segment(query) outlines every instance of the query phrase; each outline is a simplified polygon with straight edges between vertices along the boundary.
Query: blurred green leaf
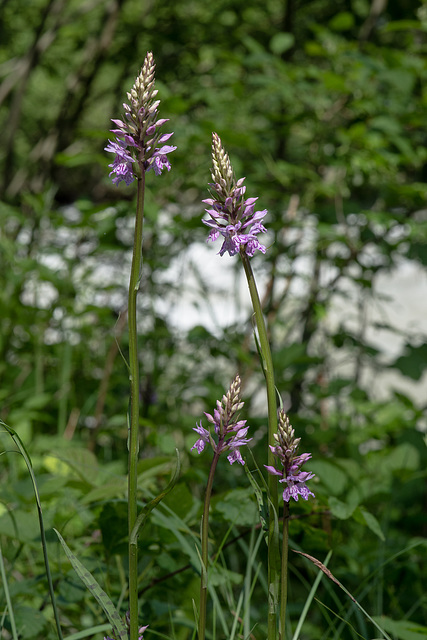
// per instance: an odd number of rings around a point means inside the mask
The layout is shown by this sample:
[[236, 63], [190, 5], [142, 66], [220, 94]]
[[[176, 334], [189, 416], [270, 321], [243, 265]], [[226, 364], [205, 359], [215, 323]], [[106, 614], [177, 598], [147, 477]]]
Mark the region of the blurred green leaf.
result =
[[348, 485], [348, 478], [344, 472], [338, 467], [332, 463], [325, 460], [312, 460], [309, 461], [309, 467], [307, 464], [307, 469], [316, 474], [317, 480], [324, 489], [333, 496], [338, 496], [345, 490]]
[[427, 636], [427, 627], [412, 622], [408, 620], [394, 620], [386, 616], [373, 616], [374, 620], [386, 630], [390, 632], [394, 636], [400, 640], [421, 640]]
[[334, 31], [345, 31], [351, 29], [354, 25], [354, 17], [353, 13], [347, 12], [338, 12], [330, 21], [328, 27]]
[[339, 500], [333, 496], [328, 498], [328, 502], [332, 515], [340, 519], [345, 520], [352, 516], [357, 506], [357, 502], [346, 503]]
[[389, 450], [384, 456], [381, 456], [381, 466], [384, 472], [392, 473], [400, 471], [413, 471], [418, 469], [420, 465], [420, 453], [415, 446], [409, 443], [403, 443]]
[[373, 532], [380, 540], [385, 541], [385, 537], [377, 520], [374, 515], [370, 513], [365, 509], [359, 506], [353, 514], [353, 517], [356, 521], [369, 527]]
[[395, 360], [391, 367], [398, 369], [403, 375], [415, 380], [420, 380], [427, 366], [427, 344], [422, 344], [418, 346], [407, 345], [404, 354]]
[[280, 55], [291, 48], [294, 45], [295, 39], [294, 35], [291, 33], [281, 32], [283, 33], [278, 33], [273, 36], [270, 41], [270, 48], [273, 53], [277, 55]]
[[47, 621], [42, 612], [35, 610], [31, 607], [19, 604], [15, 607], [14, 611], [17, 628], [22, 636], [29, 639], [42, 637], [43, 633], [46, 633], [45, 629]]
[[254, 501], [251, 489], [235, 489], [226, 493], [219, 501], [215, 501], [215, 510], [219, 512], [226, 521], [237, 526], [251, 526], [256, 522], [258, 515], [257, 507]]

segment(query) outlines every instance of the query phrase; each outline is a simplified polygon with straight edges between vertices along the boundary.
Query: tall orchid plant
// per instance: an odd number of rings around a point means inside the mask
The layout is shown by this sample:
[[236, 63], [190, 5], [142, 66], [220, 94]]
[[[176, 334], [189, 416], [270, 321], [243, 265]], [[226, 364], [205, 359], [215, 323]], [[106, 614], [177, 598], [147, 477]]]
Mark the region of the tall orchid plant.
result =
[[[245, 178], [236, 179], [230, 160], [215, 132], [212, 139], [212, 180], [209, 199], [204, 200], [208, 217], [202, 221], [210, 229], [208, 241], [223, 239], [219, 254], [239, 255], [246, 275], [257, 328], [257, 338], [266, 384], [268, 419], [267, 471], [269, 512], [268, 556], [268, 640], [277, 640], [279, 606], [280, 602], [280, 636], [285, 640], [289, 502], [314, 495], [306, 484], [315, 474], [301, 471], [301, 466], [311, 458], [310, 454], [297, 454], [299, 443], [285, 413], [277, 410], [272, 357], [261, 305], [250, 260], [257, 251], [265, 254], [266, 248], [258, 238], [267, 231], [263, 223], [268, 210], [256, 210], [257, 197], [246, 197]], [[115, 633], [104, 640], [141, 640], [148, 626], [138, 626], [138, 569], [137, 540], [141, 517], [137, 517], [137, 465], [140, 441], [139, 426], [139, 365], [137, 343], [137, 317], [136, 304], [141, 275], [145, 180], [145, 174], [152, 169], [156, 175], [171, 169], [168, 155], [177, 148], [167, 144], [173, 133], [161, 133], [160, 129], [168, 120], [158, 118], [159, 102], [154, 84], [155, 63], [150, 51], [124, 105], [124, 119], [113, 119], [115, 140], [110, 140], [105, 150], [114, 154], [110, 174], [113, 184], [118, 185], [123, 181], [128, 186], [137, 180], [137, 197], [133, 253], [130, 276], [128, 306], [130, 395], [128, 493], [129, 569], [129, 610], [126, 616], [126, 627], [111, 615]], [[213, 414], [204, 413], [212, 429], [198, 423], [194, 429], [198, 437], [193, 447], [200, 455], [207, 446], [213, 450], [213, 456], [206, 488], [201, 530], [201, 580], [198, 622], [198, 639], [205, 640], [209, 569], [208, 538], [209, 510], [216, 468], [221, 454], [226, 453], [229, 464], [245, 464], [241, 449], [251, 441], [246, 420], [239, 417], [245, 403], [241, 399], [241, 380], [237, 374], [226, 394], [216, 404]], [[281, 567], [275, 560], [280, 557], [278, 523], [279, 504], [278, 495], [278, 482], [283, 484], [283, 542]], [[88, 585], [102, 602], [107, 596], [89, 581]], [[158, 503], [160, 498], [153, 500], [150, 509]]]
[[138, 575], [137, 536], [133, 535], [137, 519], [137, 466], [140, 437], [139, 430], [139, 369], [137, 339], [137, 319], [136, 304], [141, 275], [145, 181], [145, 173], [153, 169], [156, 175], [160, 175], [164, 169], [171, 170], [168, 156], [176, 147], [162, 144], [170, 139], [172, 133], [161, 134], [160, 129], [168, 120], [158, 118], [158, 109], [160, 101], [155, 99], [158, 92], [154, 87], [155, 82], [154, 78], [155, 66], [153, 54], [148, 51], [141, 70], [131, 90], [127, 95], [129, 104], [123, 104], [124, 112], [124, 120], [112, 119], [117, 128], [111, 130], [117, 140], [110, 141], [105, 150], [115, 154], [114, 161], [110, 164], [113, 183], [117, 185], [123, 180], [127, 186], [137, 179], [137, 201], [133, 253], [130, 277], [128, 305], [130, 395], [131, 396], [128, 446], [129, 451], [128, 492], [129, 569], [129, 628], [130, 640], [136, 640], [138, 633]]
[[227, 457], [230, 465], [237, 461], [241, 464], [245, 464], [239, 449], [250, 442], [251, 438], [246, 438], [249, 427], [246, 426], [246, 420], [239, 420], [239, 412], [245, 404], [240, 400], [240, 388], [241, 382], [239, 376], [236, 376], [227, 393], [217, 405], [213, 415], [204, 413], [209, 422], [214, 425], [215, 438], [211, 435], [210, 431], [204, 428], [201, 423], [193, 429], [200, 436], [192, 448], [201, 453], [208, 443], [212, 447], [214, 454], [209, 474], [205, 496], [201, 530], [201, 580], [198, 628], [199, 640], [204, 640], [206, 627], [206, 611], [208, 584], [208, 526], [210, 501], [216, 467], [221, 453], [231, 451]]
[[[294, 438], [294, 432], [285, 413], [279, 411], [279, 427], [271, 350], [259, 296], [249, 259], [258, 251], [265, 253], [267, 248], [259, 242], [258, 235], [266, 232], [263, 222], [268, 210], [254, 211], [258, 197], [246, 198], [245, 178], [236, 179], [230, 160], [218, 135], [212, 134], [212, 182], [209, 187], [211, 197], [203, 201], [207, 205], [206, 212], [210, 218], [202, 220], [210, 229], [208, 241], [216, 241], [220, 236], [224, 239], [218, 255], [227, 253], [231, 256], [239, 254], [246, 275], [258, 333], [258, 341], [266, 384], [268, 416], [268, 439], [267, 460], [269, 503], [268, 581], [268, 640], [276, 640], [278, 632], [277, 617], [280, 602], [280, 636], [284, 640], [287, 597], [287, 574], [289, 501], [291, 497], [298, 501], [299, 494], [304, 499], [314, 495], [304, 484], [315, 475], [298, 470], [310, 458], [310, 454], [294, 455], [300, 440]], [[278, 497], [277, 476], [281, 477], [280, 483], [287, 483], [283, 495], [284, 504], [283, 521], [283, 542], [281, 567], [277, 566], [276, 559], [279, 555], [277, 530], [278, 510]], [[274, 457], [278, 457], [284, 468], [279, 471], [274, 466]], [[199, 625], [199, 639], [204, 639], [204, 634]]]

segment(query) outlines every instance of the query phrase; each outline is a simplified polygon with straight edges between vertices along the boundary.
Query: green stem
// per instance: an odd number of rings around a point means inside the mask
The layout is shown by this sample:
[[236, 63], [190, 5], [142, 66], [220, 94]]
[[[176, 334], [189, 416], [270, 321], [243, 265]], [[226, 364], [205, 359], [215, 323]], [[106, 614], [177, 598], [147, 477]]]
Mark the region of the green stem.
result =
[[205, 640], [207, 595], [208, 579], [207, 573], [208, 569], [208, 532], [209, 514], [210, 502], [215, 472], [220, 454], [215, 451], [209, 474], [205, 497], [201, 533], [201, 577], [200, 600], [199, 613], [198, 640]]
[[[268, 416], [268, 445], [275, 445], [274, 435], [277, 431], [277, 413], [276, 392], [272, 356], [260, 300], [254, 277], [249, 258], [242, 249], [240, 253], [247, 279], [258, 332], [259, 345], [263, 360], [263, 368], [266, 381]], [[273, 534], [275, 526], [275, 518], [278, 512], [278, 488], [277, 477], [268, 473], [268, 487], [270, 500], [269, 519], [268, 573], [269, 594], [268, 599], [268, 640], [277, 640], [277, 614], [279, 594], [279, 580], [280, 576], [277, 561], [279, 554], [278, 543], [274, 542], [279, 538]], [[274, 466], [275, 460], [272, 452], [268, 446], [268, 465]]]
[[288, 549], [289, 527], [289, 502], [284, 501], [283, 518], [283, 531], [282, 554], [281, 580], [280, 613], [280, 634], [281, 640], [285, 640], [286, 613], [287, 603], [288, 568]]
[[128, 308], [129, 350], [130, 407], [130, 420], [128, 441], [129, 459], [128, 488], [128, 520], [129, 542], [129, 590], [130, 640], [138, 640], [138, 590], [137, 586], [138, 574], [137, 541], [131, 542], [131, 534], [137, 518], [137, 467], [139, 447], [139, 373], [137, 335], [137, 296], [139, 288], [142, 263], [142, 242], [145, 184], [145, 173], [143, 169], [138, 182], [134, 243], [129, 287]]

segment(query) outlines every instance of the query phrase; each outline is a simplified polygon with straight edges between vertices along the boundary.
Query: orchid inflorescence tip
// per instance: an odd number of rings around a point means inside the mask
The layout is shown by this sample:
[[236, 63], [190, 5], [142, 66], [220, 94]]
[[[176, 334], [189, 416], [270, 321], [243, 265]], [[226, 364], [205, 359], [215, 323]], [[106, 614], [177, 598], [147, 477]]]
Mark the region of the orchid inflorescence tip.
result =
[[115, 141], [110, 140], [105, 150], [115, 154], [113, 162], [109, 165], [112, 170], [109, 175], [113, 176], [112, 181], [117, 185], [123, 180], [127, 186], [143, 172], [147, 172], [153, 169], [156, 175], [160, 175], [165, 168], [170, 172], [171, 167], [167, 154], [171, 153], [177, 147], [165, 144], [174, 133], [161, 134], [158, 129], [169, 119], [158, 119], [158, 108], [160, 101], [155, 99], [158, 92], [154, 87], [154, 77], [155, 65], [152, 52], [147, 52], [140, 74], [136, 79], [131, 91], [127, 93], [129, 104], [124, 103], [124, 120], [112, 119], [117, 128], [110, 130], [116, 137]]
[[269, 473], [282, 478], [278, 481], [286, 486], [283, 491], [283, 500], [288, 503], [291, 497], [297, 501], [299, 496], [306, 500], [310, 495], [314, 497], [314, 494], [310, 491], [306, 485], [307, 481], [313, 478], [315, 474], [308, 472], [304, 472], [300, 470], [301, 466], [307, 462], [312, 457], [310, 453], [296, 454], [301, 438], [295, 438], [295, 432], [290, 423], [288, 417], [284, 411], [280, 409], [279, 416], [278, 432], [274, 434], [275, 445], [269, 445], [271, 451], [279, 460], [283, 469], [276, 469], [274, 466], [264, 465]]
[[224, 240], [219, 252], [222, 257], [227, 251], [231, 257], [240, 252], [252, 257], [257, 250], [265, 253], [266, 247], [260, 243], [257, 237], [259, 233], [263, 233], [267, 231], [262, 222], [268, 210], [255, 211], [255, 204], [258, 198], [244, 198], [246, 187], [243, 183], [246, 178], [241, 178], [236, 181], [231, 163], [228, 155], [223, 148], [221, 140], [217, 133], [212, 134], [212, 157], [213, 167], [211, 173], [213, 181], [210, 185], [210, 198], [202, 201], [209, 206], [205, 210], [211, 219], [201, 220], [210, 230], [208, 240], [215, 241], [221, 235]]
[[247, 421], [239, 419], [238, 412], [243, 408], [244, 403], [240, 401], [240, 377], [236, 376], [227, 393], [223, 396], [221, 401], [217, 400], [217, 405], [213, 415], [205, 412], [205, 415], [210, 423], [214, 425], [214, 431], [217, 439], [215, 440], [208, 429], [203, 428], [201, 421], [193, 430], [200, 436], [191, 449], [196, 449], [199, 454], [202, 452], [207, 444], [211, 445], [215, 453], [219, 454], [225, 451], [231, 451], [227, 457], [230, 465], [236, 461], [243, 465], [245, 464], [240, 451], [240, 447], [249, 443], [253, 438], [246, 438], [249, 427], [245, 425]]

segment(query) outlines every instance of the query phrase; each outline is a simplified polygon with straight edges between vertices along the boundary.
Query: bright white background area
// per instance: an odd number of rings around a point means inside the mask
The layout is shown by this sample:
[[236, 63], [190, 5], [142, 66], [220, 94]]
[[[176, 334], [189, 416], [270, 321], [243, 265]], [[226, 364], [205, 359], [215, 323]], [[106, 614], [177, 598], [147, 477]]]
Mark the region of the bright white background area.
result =
[[[219, 241], [214, 244], [194, 243], [188, 250], [164, 275], [170, 283], [176, 282], [178, 294], [169, 299], [159, 302], [158, 309], [178, 329], [187, 330], [196, 325], [201, 324], [214, 333], [219, 327], [224, 328], [240, 321], [246, 325], [251, 309], [249, 294], [243, 269], [236, 270], [235, 258], [217, 255], [220, 245]], [[385, 365], [401, 355], [408, 335], [427, 334], [427, 273], [415, 263], [403, 259], [391, 273], [379, 275], [375, 281], [374, 294], [366, 306], [366, 327], [365, 338], [368, 343], [382, 352]], [[392, 389], [400, 390], [424, 405], [427, 395], [427, 374], [419, 381], [414, 381], [400, 375], [398, 371], [385, 367], [381, 372], [364, 369], [363, 384], [369, 386], [377, 398], [385, 398]], [[326, 321], [330, 330], [342, 323], [347, 328], [355, 328], [357, 320], [357, 300], [354, 295], [349, 301], [335, 295], [332, 301]], [[253, 266], [261, 299], [265, 282], [256, 274], [256, 259]], [[375, 327], [376, 323], [396, 327], [397, 333]], [[209, 290], [209, 296], [204, 295], [199, 277]]]

